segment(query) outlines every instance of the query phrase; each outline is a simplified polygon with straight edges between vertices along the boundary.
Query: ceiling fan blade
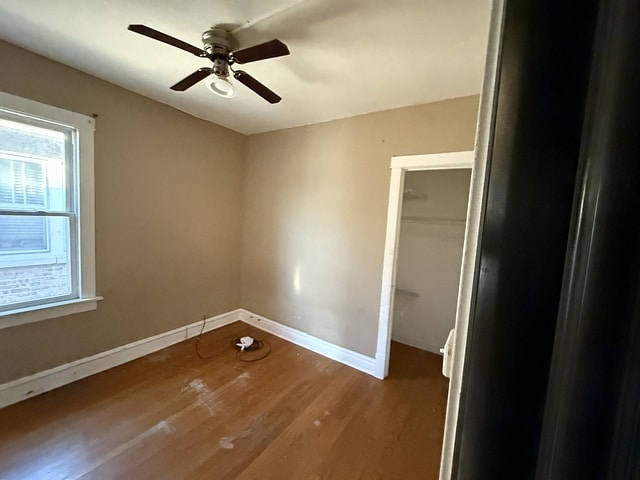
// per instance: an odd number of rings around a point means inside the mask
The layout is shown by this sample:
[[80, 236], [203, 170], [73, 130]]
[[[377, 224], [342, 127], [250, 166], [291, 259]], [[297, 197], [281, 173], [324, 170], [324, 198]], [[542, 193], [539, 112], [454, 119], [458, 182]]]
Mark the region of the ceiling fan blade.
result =
[[202, 80], [211, 74], [212, 70], [211, 68], [205, 68], [201, 68], [191, 74], [183, 79], [172, 86], [170, 88], [175, 91], [183, 91], [189, 88], [198, 82]]
[[207, 55], [205, 51], [178, 39], [141, 24], [132, 24], [128, 26], [128, 30], [148, 37], [181, 49], [200, 57], [206, 57]]
[[281, 97], [279, 96], [246, 72], [239, 70], [234, 72], [234, 78], [236, 79], [252, 90], [263, 98], [270, 103], [273, 104], [280, 102]]
[[238, 50], [232, 53], [232, 57], [235, 62], [241, 64], [287, 55], [290, 53], [288, 48], [282, 41], [275, 39], [264, 43]]

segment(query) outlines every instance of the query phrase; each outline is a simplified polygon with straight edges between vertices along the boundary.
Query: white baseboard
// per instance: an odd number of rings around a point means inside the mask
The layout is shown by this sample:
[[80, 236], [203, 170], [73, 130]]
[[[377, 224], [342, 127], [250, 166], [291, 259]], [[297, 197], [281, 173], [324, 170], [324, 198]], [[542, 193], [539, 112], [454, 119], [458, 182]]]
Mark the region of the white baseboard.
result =
[[374, 371], [375, 359], [323, 340], [291, 327], [279, 323], [244, 309], [240, 309], [240, 317], [242, 321], [255, 327], [279, 337], [297, 345], [368, 374], [374, 375]]
[[[150, 337], [97, 354], [0, 385], [0, 408], [7, 406], [48, 391], [152, 353], [198, 335], [202, 328], [202, 320], [182, 327]], [[206, 332], [240, 320], [241, 313], [239, 309], [206, 319], [204, 331]]]
[[[0, 385], [0, 408], [10, 405], [136, 359], [198, 335], [202, 328], [202, 320], [194, 323], [97, 354]], [[293, 328], [276, 322], [243, 309], [242, 308], [206, 319], [204, 333], [237, 321], [241, 321], [307, 349], [366, 373], [374, 376], [374, 359], [348, 349], [335, 345]]]

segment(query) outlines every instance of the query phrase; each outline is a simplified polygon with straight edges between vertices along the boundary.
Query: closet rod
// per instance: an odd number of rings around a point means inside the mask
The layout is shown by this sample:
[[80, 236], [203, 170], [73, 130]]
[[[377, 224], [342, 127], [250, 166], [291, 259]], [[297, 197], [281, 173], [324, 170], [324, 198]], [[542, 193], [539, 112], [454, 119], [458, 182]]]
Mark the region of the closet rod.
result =
[[465, 226], [465, 220], [436, 217], [407, 216], [402, 216], [400, 220], [422, 223], [438, 225], [445, 226]]

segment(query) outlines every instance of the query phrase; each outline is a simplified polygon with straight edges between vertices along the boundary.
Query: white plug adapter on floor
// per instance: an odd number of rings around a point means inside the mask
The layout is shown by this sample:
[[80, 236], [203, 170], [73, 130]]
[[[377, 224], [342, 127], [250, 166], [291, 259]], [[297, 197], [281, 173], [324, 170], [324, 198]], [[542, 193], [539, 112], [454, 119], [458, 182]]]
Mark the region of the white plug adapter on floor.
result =
[[241, 351], [243, 351], [248, 348], [254, 343], [254, 339], [249, 336], [245, 336], [239, 339], [239, 343], [235, 343], [237, 344], [235, 345], [239, 347]]

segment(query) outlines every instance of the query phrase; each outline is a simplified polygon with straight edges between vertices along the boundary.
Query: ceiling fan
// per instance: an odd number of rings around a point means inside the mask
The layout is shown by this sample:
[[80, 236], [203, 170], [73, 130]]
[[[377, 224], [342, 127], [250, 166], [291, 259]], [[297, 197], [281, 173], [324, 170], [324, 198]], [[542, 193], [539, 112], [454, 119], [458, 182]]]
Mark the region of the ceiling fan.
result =
[[219, 26], [215, 26], [203, 33], [202, 38], [204, 49], [199, 48], [149, 27], [139, 24], [130, 24], [128, 30], [140, 34], [186, 51], [198, 57], [207, 58], [212, 61], [213, 66], [200, 68], [169, 88], [176, 91], [184, 91], [204, 79], [208, 77], [206, 84], [211, 91], [224, 97], [234, 96], [235, 90], [228, 77], [231, 70], [234, 78], [272, 104], [278, 103], [282, 98], [243, 70], [234, 70], [231, 65], [242, 64], [286, 55], [290, 53], [287, 46], [281, 41], [276, 39], [238, 50], [238, 43], [230, 32]]

